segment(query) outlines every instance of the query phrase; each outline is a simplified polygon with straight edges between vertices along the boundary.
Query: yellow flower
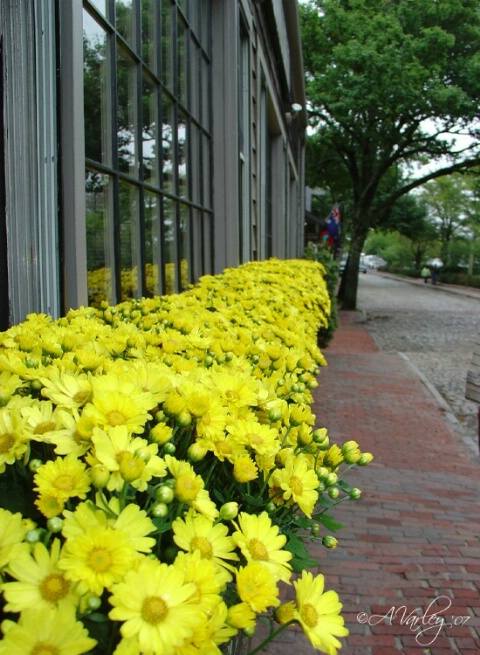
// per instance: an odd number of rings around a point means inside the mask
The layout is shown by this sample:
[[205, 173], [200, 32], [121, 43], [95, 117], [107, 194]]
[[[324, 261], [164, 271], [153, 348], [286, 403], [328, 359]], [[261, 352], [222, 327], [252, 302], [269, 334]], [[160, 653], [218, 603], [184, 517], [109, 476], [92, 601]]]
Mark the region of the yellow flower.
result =
[[198, 443], [207, 450], [212, 452], [219, 461], [223, 462], [226, 460], [232, 462], [240, 456], [248, 454], [246, 449], [234, 436], [219, 432], [220, 433], [213, 434], [209, 437], [199, 438]]
[[231, 537], [248, 562], [257, 561], [263, 562], [274, 578], [289, 582], [291, 574], [291, 567], [289, 562], [292, 558], [292, 553], [283, 549], [287, 540], [286, 535], [280, 535], [278, 526], [274, 525], [266, 511], [257, 516], [242, 512], [238, 518], [238, 527]]
[[10, 562], [9, 569], [9, 574], [17, 580], [13, 582], [6, 582], [1, 586], [7, 603], [4, 610], [14, 612], [20, 612], [30, 607], [41, 608], [52, 608], [61, 603], [69, 603], [74, 608], [78, 602], [78, 597], [74, 592], [74, 587], [58, 567], [58, 561], [61, 555], [60, 550], [60, 540], [54, 539], [49, 551], [42, 542], [35, 543], [32, 554], [25, 552]]
[[191, 602], [191, 598], [195, 591], [195, 585], [184, 582], [184, 573], [172, 566], [145, 558], [135, 570], [131, 570], [126, 573], [123, 581], [114, 586], [109, 600], [113, 607], [109, 614], [111, 619], [123, 622], [120, 629], [123, 638], [138, 638], [140, 650], [157, 655], [172, 655], [175, 647], [180, 645], [191, 636], [204, 619], [204, 615], [199, 606]]
[[215, 504], [210, 498], [208, 492], [204, 488], [204, 482], [201, 476], [195, 474], [193, 467], [187, 462], [181, 461], [167, 454], [165, 458], [168, 468], [175, 479], [174, 493], [177, 499], [181, 502], [186, 504], [192, 508], [203, 514], [208, 518], [213, 520], [218, 517], [218, 510]]
[[92, 439], [94, 446], [94, 454], [97, 461], [108, 469], [112, 473], [107, 485], [107, 489], [119, 491], [123, 488], [125, 481], [140, 491], [146, 490], [148, 483], [154, 477], [163, 477], [166, 473], [166, 466], [164, 460], [157, 456], [158, 448], [157, 444], [149, 444], [144, 438], [132, 436], [125, 425], [112, 428], [107, 432], [99, 428], [94, 428]]
[[29, 405], [22, 408], [21, 413], [25, 420], [24, 428], [25, 432], [31, 439], [36, 441], [50, 443], [55, 432], [63, 427], [60, 420], [59, 411], [54, 408], [52, 402], [48, 401], [32, 401]]
[[48, 461], [40, 467], [34, 477], [35, 486], [34, 489], [39, 492], [41, 496], [47, 496], [54, 497], [61, 503], [73, 497], [77, 497], [84, 499], [90, 488], [91, 481], [85, 464], [72, 455], [62, 458], [57, 458], [52, 461]]
[[95, 377], [92, 383], [94, 387], [94, 393], [92, 402], [87, 404], [84, 409], [84, 415], [94, 420], [98, 426], [103, 427], [106, 431], [118, 426], [124, 426], [132, 433], [142, 433], [145, 427], [145, 423], [151, 418], [147, 408], [150, 403], [141, 402], [143, 399], [141, 393], [135, 393], [127, 394], [126, 389], [112, 391], [106, 390], [97, 390], [95, 387]]
[[348, 631], [344, 626], [344, 619], [339, 614], [342, 607], [337, 593], [331, 590], [324, 593], [324, 576], [320, 574], [314, 578], [311, 572], [303, 571], [302, 577], [294, 582], [297, 608], [296, 616], [304, 631], [314, 647], [330, 655], [336, 655], [337, 649], [342, 646], [336, 637], [348, 636]]
[[108, 504], [106, 513], [88, 501], [78, 505], [73, 513], [67, 510], [63, 513], [65, 517], [62, 534], [68, 541], [82, 535], [88, 535], [91, 530], [96, 527], [104, 528], [109, 527], [123, 534], [131, 548], [139, 553], [149, 553], [155, 544], [155, 538], [146, 536], [155, 531], [155, 526], [142, 508], [133, 503], [129, 503], [121, 512], [118, 499], [112, 498]]
[[47, 519], [52, 518], [61, 514], [64, 508], [64, 502], [58, 499], [57, 497], [49, 495], [41, 495], [35, 500], [35, 504], [40, 511]]
[[308, 460], [303, 457], [291, 456], [287, 458], [284, 469], [277, 469], [272, 476], [270, 484], [275, 490], [277, 488], [283, 491], [283, 499], [287, 501], [287, 504], [297, 503], [300, 509], [310, 518], [313, 510], [318, 499], [318, 492], [317, 490], [319, 483], [316, 473], [309, 467]]
[[214, 394], [211, 398], [207, 409], [201, 416], [196, 418], [196, 430], [199, 437], [203, 437], [206, 439], [215, 439], [222, 435], [228, 420], [228, 412], [226, 408]]
[[227, 622], [231, 626], [240, 630], [254, 628], [256, 624], [256, 615], [247, 602], [243, 602], [229, 607], [228, 611]]
[[227, 430], [241, 443], [259, 455], [270, 457], [275, 455], [279, 450], [281, 445], [279, 439], [279, 435], [278, 431], [269, 427], [270, 426], [260, 424], [256, 419], [249, 418], [247, 419], [241, 419], [237, 421], [232, 425], [227, 427]]
[[88, 636], [88, 632], [81, 622], [76, 620], [74, 611], [69, 606], [62, 606], [53, 611], [48, 608], [27, 608], [21, 615], [17, 624], [9, 625], [3, 639], [0, 643], [0, 655], [80, 655], [91, 651], [97, 642]]
[[246, 602], [256, 613], [265, 612], [269, 607], [279, 605], [278, 594], [278, 589], [275, 578], [271, 574], [271, 570], [263, 562], [257, 561], [252, 561], [245, 566], [238, 569], [236, 575], [236, 584], [238, 594], [242, 601]]
[[206, 613], [210, 614], [213, 608], [220, 602], [221, 598], [220, 593], [224, 590], [226, 585], [230, 578], [229, 574], [224, 569], [217, 566], [213, 561], [203, 558], [200, 550], [196, 550], [190, 553], [179, 552], [173, 564], [174, 567], [182, 571], [185, 576], [185, 582], [190, 582], [194, 584], [196, 588], [196, 592], [192, 597], [192, 601], [197, 602]]
[[29, 528], [24, 522], [21, 514], [17, 513], [13, 514], [7, 510], [0, 508], [0, 573], [10, 560], [17, 557], [23, 550], [28, 550], [28, 546], [22, 542]]
[[29, 439], [27, 434], [23, 430], [24, 421], [18, 413], [5, 408], [0, 410], [0, 473], [4, 472], [7, 465], [13, 464], [16, 460], [20, 460], [27, 451], [29, 447]]
[[222, 523], [214, 524], [212, 520], [200, 514], [196, 514], [190, 510], [183, 519], [179, 517], [172, 523], [172, 527], [175, 542], [179, 548], [188, 552], [200, 551], [202, 559], [211, 560], [221, 567], [225, 567], [229, 570], [234, 570], [232, 565], [228, 564], [226, 560], [231, 561], [238, 561], [238, 555], [233, 552], [235, 547], [234, 541], [228, 534], [228, 527]]
[[135, 553], [123, 532], [111, 528], [93, 527], [92, 529], [76, 537], [66, 540], [62, 557], [57, 564], [64, 571], [67, 579], [81, 583], [79, 588], [83, 591], [88, 590], [97, 595], [101, 595], [105, 587], [110, 589], [114, 583], [119, 582], [130, 568], [133, 562]]
[[212, 611], [205, 615], [203, 620], [195, 630], [192, 638], [183, 643], [180, 647], [175, 650], [175, 655], [190, 655], [195, 653], [209, 655], [221, 655], [222, 651], [217, 646], [230, 640], [239, 631], [227, 623], [228, 608], [224, 602], [220, 600]]
[[51, 367], [45, 371], [48, 377], [41, 377], [40, 380], [43, 384], [42, 395], [54, 402], [58, 406], [72, 409], [82, 407], [90, 399], [92, 392], [91, 384], [88, 375], [83, 373], [74, 375]]
[[257, 405], [259, 397], [259, 383], [252, 377], [228, 371], [228, 372], [219, 371], [212, 374], [212, 381], [216, 388], [220, 391], [224, 404], [231, 410]]
[[280, 605], [276, 610], [274, 615], [277, 622], [283, 625], [291, 621], [296, 620], [296, 606], [293, 601], [289, 601]]
[[234, 459], [234, 470], [233, 472], [235, 480], [241, 483], [245, 483], [258, 478], [258, 469], [255, 463], [247, 454], [243, 456], [239, 456]]
[[341, 450], [338, 445], [334, 444], [326, 451], [323, 460], [323, 465], [330, 468], [331, 470], [335, 470], [344, 460], [344, 456]]

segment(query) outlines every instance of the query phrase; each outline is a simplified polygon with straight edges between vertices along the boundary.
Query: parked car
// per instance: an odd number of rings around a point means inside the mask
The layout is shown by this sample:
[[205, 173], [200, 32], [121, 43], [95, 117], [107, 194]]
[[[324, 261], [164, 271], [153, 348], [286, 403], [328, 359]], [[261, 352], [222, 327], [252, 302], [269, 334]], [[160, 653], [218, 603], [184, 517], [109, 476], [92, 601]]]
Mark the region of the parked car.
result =
[[[348, 257], [348, 255], [344, 255], [341, 260], [340, 262], [339, 269], [340, 274], [343, 274], [344, 270], [345, 270]], [[366, 274], [367, 272], [367, 265], [363, 257], [360, 258], [359, 267], [359, 272]]]

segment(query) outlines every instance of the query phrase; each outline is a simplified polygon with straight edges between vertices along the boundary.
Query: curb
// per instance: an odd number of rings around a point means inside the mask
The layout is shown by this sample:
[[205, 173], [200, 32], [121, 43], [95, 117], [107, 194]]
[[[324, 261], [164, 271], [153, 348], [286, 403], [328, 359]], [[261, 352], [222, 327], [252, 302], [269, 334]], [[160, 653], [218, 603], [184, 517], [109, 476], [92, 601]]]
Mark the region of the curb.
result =
[[424, 288], [451, 293], [458, 295], [462, 295], [480, 301], [480, 289], [477, 290], [470, 287], [460, 287], [462, 286], [455, 287], [452, 285], [445, 285], [441, 283], [435, 285], [422, 283], [416, 279], [379, 271], [376, 271], [375, 274], [387, 278], [393, 279]]

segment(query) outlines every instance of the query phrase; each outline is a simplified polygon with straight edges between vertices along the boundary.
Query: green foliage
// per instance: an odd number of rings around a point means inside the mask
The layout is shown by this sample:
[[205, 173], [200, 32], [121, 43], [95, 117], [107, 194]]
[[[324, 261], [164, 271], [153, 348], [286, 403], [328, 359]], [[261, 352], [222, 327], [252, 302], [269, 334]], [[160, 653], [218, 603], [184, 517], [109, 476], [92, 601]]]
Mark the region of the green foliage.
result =
[[326, 347], [330, 342], [338, 325], [338, 307], [336, 295], [336, 291], [338, 284], [338, 263], [334, 258], [330, 249], [312, 244], [308, 244], [304, 252], [304, 258], [315, 260], [321, 263], [325, 269], [324, 279], [326, 284], [331, 303], [331, 310], [327, 325], [320, 327], [318, 334], [318, 345], [322, 348]]
[[[476, 119], [480, 102], [480, 58], [477, 51], [480, 38], [480, 14], [477, 0], [455, 0], [451, 2], [398, 0], [313, 0], [300, 6], [307, 92], [311, 126], [314, 131], [307, 161], [308, 180], [311, 186], [324, 186], [349, 196], [351, 237], [349, 262], [346, 272], [349, 284], [342, 285], [342, 306], [347, 309], [355, 309], [358, 280], [358, 261], [369, 229], [384, 223], [397, 199], [431, 179], [480, 164], [480, 146], [476, 133]], [[464, 150], [446, 135], [453, 137], [459, 132], [472, 135], [472, 145]], [[429, 171], [415, 175], [411, 165], [422, 158], [431, 164]]]

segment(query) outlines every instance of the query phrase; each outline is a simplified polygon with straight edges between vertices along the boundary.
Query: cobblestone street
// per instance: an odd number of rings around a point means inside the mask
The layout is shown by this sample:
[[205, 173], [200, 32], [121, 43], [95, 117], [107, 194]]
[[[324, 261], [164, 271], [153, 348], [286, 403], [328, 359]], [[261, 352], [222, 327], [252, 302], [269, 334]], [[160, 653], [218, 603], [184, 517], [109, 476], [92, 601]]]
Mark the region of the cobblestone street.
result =
[[366, 322], [366, 327], [381, 351], [403, 353], [425, 379], [430, 382], [448, 404], [466, 436], [477, 443], [477, 404], [465, 399], [465, 381], [472, 355], [475, 336], [480, 323], [480, 289], [476, 298], [473, 291], [470, 296], [461, 295], [461, 287], [458, 293], [452, 293], [440, 284], [436, 289], [429, 285], [408, 283], [382, 274], [371, 272], [360, 276], [358, 305]]

